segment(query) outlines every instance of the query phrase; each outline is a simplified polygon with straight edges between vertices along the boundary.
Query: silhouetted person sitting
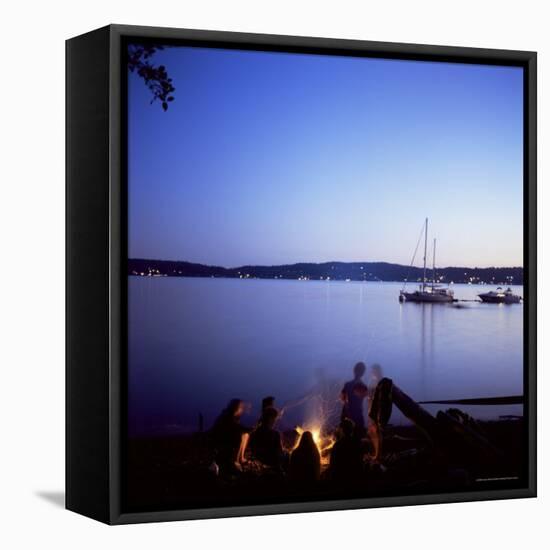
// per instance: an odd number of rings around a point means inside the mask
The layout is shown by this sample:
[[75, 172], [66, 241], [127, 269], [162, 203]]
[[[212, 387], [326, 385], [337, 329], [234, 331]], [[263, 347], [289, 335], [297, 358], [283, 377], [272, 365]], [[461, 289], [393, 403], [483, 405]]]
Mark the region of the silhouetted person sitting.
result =
[[252, 433], [250, 439], [250, 448], [254, 457], [263, 463], [277, 469], [281, 467], [284, 456], [281, 440], [281, 433], [274, 428], [278, 415], [278, 411], [272, 407], [266, 407], [263, 411], [258, 427]]
[[275, 404], [275, 396], [267, 396], [262, 399], [261, 406], [261, 413], [257, 423], [256, 428], [260, 427], [262, 423], [263, 415], [266, 410], [271, 408], [277, 411], [279, 417], [282, 414], [276, 409]]
[[262, 414], [266, 409], [271, 408], [275, 408], [275, 397], [271, 396], [267, 396], [262, 399]]
[[342, 435], [336, 442], [331, 450], [330, 467], [330, 474], [332, 479], [342, 482], [350, 482], [358, 480], [362, 474], [363, 470], [363, 455], [361, 447], [361, 443], [355, 432], [355, 426], [352, 420], [346, 418], [342, 420], [340, 428]]
[[244, 456], [249, 439], [249, 430], [240, 424], [241, 417], [244, 412], [244, 402], [239, 399], [232, 399], [216, 420], [211, 432], [217, 452], [216, 459], [222, 469], [233, 469], [242, 470], [242, 464], [245, 460]]
[[289, 456], [293, 449], [297, 447], [300, 439], [300, 433], [295, 429], [293, 429], [288, 431], [284, 432], [283, 437], [283, 447]]
[[289, 465], [289, 475], [292, 480], [299, 483], [304, 483], [313, 482], [319, 479], [320, 475], [321, 465], [320, 453], [315, 443], [311, 432], [305, 431], [301, 436], [299, 444], [291, 453]]
[[354, 379], [346, 383], [342, 389], [340, 397], [344, 404], [342, 409], [341, 420], [348, 419], [353, 421], [358, 436], [362, 437], [365, 433], [365, 422], [363, 412], [363, 403], [365, 398], [368, 394], [368, 387], [363, 383], [362, 378], [366, 371], [366, 367], [364, 363], [360, 362], [354, 366]]

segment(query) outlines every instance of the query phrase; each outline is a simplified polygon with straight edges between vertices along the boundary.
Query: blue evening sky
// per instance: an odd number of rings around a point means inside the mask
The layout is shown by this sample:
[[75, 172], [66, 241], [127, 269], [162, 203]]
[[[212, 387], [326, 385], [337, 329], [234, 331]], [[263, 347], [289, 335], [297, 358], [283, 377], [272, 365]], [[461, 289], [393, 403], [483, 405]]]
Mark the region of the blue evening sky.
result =
[[177, 91], [167, 113], [157, 103], [150, 104], [151, 93], [136, 75], [129, 75], [129, 257], [181, 260], [222, 266], [265, 265], [300, 262], [347, 261], [384, 261], [409, 264], [425, 216], [430, 218], [430, 238], [437, 237], [438, 266], [522, 266], [522, 123], [522, 68], [177, 47], [155, 53], [154, 63], [165, 65]]

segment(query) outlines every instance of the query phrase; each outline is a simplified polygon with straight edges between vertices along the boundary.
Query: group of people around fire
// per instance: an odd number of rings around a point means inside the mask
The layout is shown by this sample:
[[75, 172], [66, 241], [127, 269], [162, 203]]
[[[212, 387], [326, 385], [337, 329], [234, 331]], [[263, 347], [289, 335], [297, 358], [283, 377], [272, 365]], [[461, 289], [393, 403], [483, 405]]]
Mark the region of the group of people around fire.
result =
[[[240, 399], [232, 399], [216, 420], [210, 432], [216, 455], [216, 463], [223, 472], [240, 472], [248, 454], [254, 459], [277, 472], [286, 472], [290, 479], [297, 482], [313, 482], [321, 477], [321, 452], [311, 431], [294, 432], [295, 438], [290, 450], [285, 450], [281, 433], [277, 428], [277, 422], [283, 413], [275, 407], [275, 398], [270, 396], [263, 399], [260, 418], [254, 428], [245, 427], [241, 422], [241, 418], [245, 412], [245, 402]], [[344, 385], [339, 396], [342, 403], [342, 407], [336, 441], [331, 447], [328, 474], [332, 479], [342, 481], [351, 480], [361, 473], [363, 467], [364, 447], [363, 439], [368, 435], [373, 448], [373, 460], [379, 461], [381, 448], [381, 435], [376, 422], [370, 422], [367, 430], [364, 414], [364, 403], [367, 398], [370, 407], [377, 381], [381, 380], [381, 368], [377, 365], [372, 366], [372, 378], [368, 386], [362, 381], [367, 368], [362, 361], [354, 365], [354, 378]]]

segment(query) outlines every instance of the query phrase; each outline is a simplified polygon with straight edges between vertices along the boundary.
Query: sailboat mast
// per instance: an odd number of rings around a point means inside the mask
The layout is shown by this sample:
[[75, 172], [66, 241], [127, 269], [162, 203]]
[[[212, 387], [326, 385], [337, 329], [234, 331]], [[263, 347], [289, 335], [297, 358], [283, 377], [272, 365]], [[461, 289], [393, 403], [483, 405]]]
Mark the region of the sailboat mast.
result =
[[426, 269], [427, 249], [427, 245], [428, 223], [428, 218], [426, 218], [425, 223], [425, 242], [423, 266], [423, 275], [422, 288], [423, 292], [425, 290], [426, 280]]
[[433, 289], [436, 282], [436, 272], [435, 267], [436, 247], [436, 240], [434, 237], [433, 252], [433, 268], [432, 285], [432, 289]]

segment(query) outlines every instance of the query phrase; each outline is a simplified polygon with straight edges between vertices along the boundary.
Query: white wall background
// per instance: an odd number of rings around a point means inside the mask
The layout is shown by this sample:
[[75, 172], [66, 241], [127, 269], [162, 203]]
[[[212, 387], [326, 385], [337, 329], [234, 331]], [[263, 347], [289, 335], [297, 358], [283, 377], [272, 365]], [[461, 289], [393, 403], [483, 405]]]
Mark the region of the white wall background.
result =
[[[341, 548], [348, 544], [364, 548], [499, 548], [544, 547], [548, 538], [548, 478], [544, 463], [548, 455], [546, 390], [548, 347], [544, 342], [543, 314], [548, 312], [548, 256], [542, 248], [549, 229], [542, 212], [550, 212], [549, 195], [544, 188], [547, 165], [549, 114], [547, 107], [550, 50], [546, 2], [463, 0], [459, 2], [417, 0], [369, 1], [229, 0], [175, 1], [111, 0], [43, 2], [22, 0], [3, 3], [0, 60], [1, 159], [0, 168], [0, 372], [0, 545], [4, 548], [149, 548], [168, 547], [207, 548], [278, 548], [303, 544], [310, 548]], [[539, 277], [540, 283], [539, 338], [539, 499], [430, 506], [134, 526], [110, 528], [63, 510], [60, 504], [64, 482], [64, 39], [113, 22], [121, 23], [466, 46], [534, 50], [539, 51]]]

